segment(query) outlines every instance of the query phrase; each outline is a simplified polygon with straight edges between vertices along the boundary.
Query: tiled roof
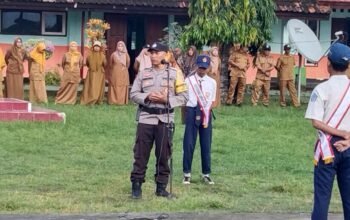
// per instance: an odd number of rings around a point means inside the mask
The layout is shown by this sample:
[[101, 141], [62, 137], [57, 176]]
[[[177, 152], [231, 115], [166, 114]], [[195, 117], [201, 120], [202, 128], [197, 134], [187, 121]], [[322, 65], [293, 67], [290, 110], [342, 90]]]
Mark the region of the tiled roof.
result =
[[327, 5], [324, 5], [320, 4], [318, 0], [275, 0], [276, 4], [275, 12], [280, 12], [298, 13], [309, 14], [329, 14], [331, 11], [331, 7]]
[[326, 5], [333, 7], [350, 8], [350, 0], [319, 0], [317, 1], [321, 4]]
[[2, 2], [27, 2], [48, 3], [71, 3], [86, 4], [105, 5], [130, 6], [134, 6], [143, 7], [141, 6], [150, 7], [161, 7], [180, 8], [184, 8], [188, 6], [188, 0], [2, 0]]

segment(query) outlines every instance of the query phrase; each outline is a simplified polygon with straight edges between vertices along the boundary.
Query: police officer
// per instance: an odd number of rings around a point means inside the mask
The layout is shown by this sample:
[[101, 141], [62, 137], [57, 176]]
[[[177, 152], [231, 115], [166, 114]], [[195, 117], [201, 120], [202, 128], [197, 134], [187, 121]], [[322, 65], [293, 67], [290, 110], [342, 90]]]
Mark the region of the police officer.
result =
[[228, 94], [226, 101], [226, 104], [231, 105], [234, 97], [235, 92], [237, 86], [237, 95], [236, 106], [240, 106], [243, 101], [244, 97], [244, 93], [246, 84], [246, 72], [250, 66], [250, 62], [248, 52], [248, 48], [242, 45], [239, 50], [231, 54], [230, 58], [229, 59], [229, 65], [231, 66], [230, 71], [230, 82]]
[[262, 91], [263, 97], [262, 102], [264, 106], [268, 106], [269, 104], [269, 94], [270, 90], [271, 74], [275, 67], [275, 62], [273, 58], [270, 54], [271, 48], [269, 45], [265, 44], [262, 49], [263, 50], [261, 54], [257, 56], [256, 63], [257, 71], [256, 78], [254, 82], [251, 100], [253, 106], [256, 106], [259, 99], [260, 94], [259, 94], [261, 89]]
[[290, 52], [291, 48], [289, 44], [285, 44], [287, 45], [284, 45], [284, 49], [285, 53], [279, 57], [278, 62], [277, 60], [276, 68], [278, 71], [279, 84], [280, 94], [280, 105], [283, 107], [287, 106], [286, 105], [285, 94], [285, 89], [287, 88], [290, 94], [291, 99], [292, 103], [295, 107], [299, 107], [300, 105], [298, 101], [297, 94], [295, 86], [294, 77], [294, 71], [295, 61], [294, 56], [290, 54]]
[[[139, 111], [136, 141], [134, 148], [134, 158], [133, 169], [131, 173], [132, 191], [132, 198], [136, 199], [141, 198], [142, 194], [141, 186], [144, 181], [148, 162], [153, 144], [155, 141], [156, 169], [155, 177], [156, 187], [156, 196], [168, 197], [171, 196], [166, 190], [167, 185], [170, 172], [168, 161], [171, 156], [171, 151], [168, 136], [169, 123], [173, 123], [174, 119], [174, 107], [184, 105], [188, 99], [188, 95], [185, 83], [182, 75], [177, 73], [176, 69], [170, 68], [167, 70], [166, 66], [162, 63], [168, 50], [167, 46], [160, 43], [153, 43], [149, 49], [151, 56], [152, 67], [142, 71], [137, 75], [130, 93], [130, 97], [132, 101], [139, 105]], [[167, 115], [168, 111], [170, 114], [168, 119]], [[167, 102], [167, 97], [169, 97], [169, 102]], [[169, 72], [169, 82], [168, 79], [168, 70]]]
[[330, 74], [330, 78], [326, 81], [316, 86], [311, 95], [306, 113], [305, 118], [310, 119], [314, 128], [318, 131], [319, 138], [316, 144], [314, 159], [315, 164], [314, 171], [314, 205], [312, 215], [312, 220], [326, 220], [328, 215], [328, 211], [335, 175], [337, 175], [338, 185], [343, 204], [344, 220], [350, 220], [350, 152], [349, 148], [350, 144], [350, 111], [348, 111], [350, 104], [350, 82], [346, 75], [346, 71], [349, 67], [350, 55], [350, 48], [345, 45], [336, 42], [330, 49], [328, 56], [328, 70]]
[[212, 135], [211, 112], [211, 108], [216, 96], [216, 81], [207, 75], [208, 69], [210, 65], [210, 57], [206, 55], [199, 55], [196, 61], [198, 68], [194, 74], [186, 78], [186, 82], [189, 92], [189, 99], [186, 105], [185, 133], [183, 143], [183, 171], [184, 173], [183, 184], [190, 184], [191, 178], [191, 171], [193, 155], [196, 143], [197, 135], [199, 132], [202, 166], [202, 180], [208, 184], [214, 184], [209, 175], [211, 172], [211, 149]]

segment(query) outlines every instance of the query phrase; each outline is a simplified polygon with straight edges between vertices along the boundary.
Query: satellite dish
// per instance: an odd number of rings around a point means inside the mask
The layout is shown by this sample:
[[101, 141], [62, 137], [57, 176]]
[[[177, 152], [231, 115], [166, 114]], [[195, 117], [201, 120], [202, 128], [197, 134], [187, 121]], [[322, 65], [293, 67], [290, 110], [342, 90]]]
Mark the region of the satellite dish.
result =
[[322, 52], [322, 48], [318, 39], [314, 32], [303, 22], [297, 19], [292, 19], [288, 21], [287, 26], [287, 31], [288, 29], [290, 43], [294, 45], [298, 52], [303, 56], [309, 61], [315, 63], [316, 63], [323, 57], [324, 53]]
[[296, 48], [299, 54], [299, 59], [298, 76], [297, 74], [298, 82], [298, 100], [300, 103], [301, 85], [301, 78], [302, 56], [310, 62], [317, 63], [324, 55], [322, 48], [318, 39], [314, 32], [303, 22], [297, 19], [290, 19], [287, 24], [287, 30], [289, 34], [289, 39], [290, 43]]

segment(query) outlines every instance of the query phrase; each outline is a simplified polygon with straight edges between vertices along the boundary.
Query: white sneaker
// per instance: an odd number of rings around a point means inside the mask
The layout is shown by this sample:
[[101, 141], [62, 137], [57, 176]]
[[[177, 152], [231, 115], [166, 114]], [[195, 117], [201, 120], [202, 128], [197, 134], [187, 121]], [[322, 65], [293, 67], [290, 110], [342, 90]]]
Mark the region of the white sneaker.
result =
[[202, 175], [202, 179], [204, 182], [205, 183], [211, 185], [215, 184], [214, 183], [214, 182], [210, 177], [208, 174], [206, 175]]
[[185, 172], [183, 179], [183, 184], [185, 185], [189, 185], [191, 180], [191, 174], [186, 174]]

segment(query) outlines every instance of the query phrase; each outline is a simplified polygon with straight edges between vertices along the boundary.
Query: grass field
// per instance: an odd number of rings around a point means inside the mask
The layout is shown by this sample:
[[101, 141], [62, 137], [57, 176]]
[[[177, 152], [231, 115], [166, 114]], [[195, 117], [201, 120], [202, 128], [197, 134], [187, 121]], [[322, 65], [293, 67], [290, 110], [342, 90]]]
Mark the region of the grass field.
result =
[[[66, 124], [54, 123], [28, 123], [24, 122], [0, 123], [0, 213], [70, 213], [101, 212], [196, 211], [221, 210], [239, 212], [311, 212], [313, 191], [312, 182], [313, 174], [312, 155], [315, 132], [308, 121], [303, 118], [306, 106], [296, 109], [291, 107], [281, 108], [275, 103], [268, 108], [245, 105], [241, 108], [230, 106], [224, 106], [216, 110], [217, 119], [214, 123], [212, 154], [212, 176], [215, 182], [213, 186], [204, 185], [199, 179], [200, 169], [199, 151], [196, 149], [193, 165], [193, 185], [182, 186], [182, 139], [184, 127], [179, 123], [180, 119], [176, 118], [176, 132], [174, 140], [174, 191], [178, 198], [170, 201], [155, 196], [153, 179], [154, 167], [154, 154], [152, 154], [147, 175], [147, 181], [143, 186], [143, 200], [133, 201], [130, 197], [130, 188], [129, 175], [132, 164], [132, 153], [136, 124], [134, 120], [135, 106], [111, 106], [105, 105], [88, 107], [84, 106], [65, 106], [49, 104], [50, 108], [65, 112], [67, 116]], [[335, 188], [330, 211], [335, 212], [341, 211], [339, 194]]]

